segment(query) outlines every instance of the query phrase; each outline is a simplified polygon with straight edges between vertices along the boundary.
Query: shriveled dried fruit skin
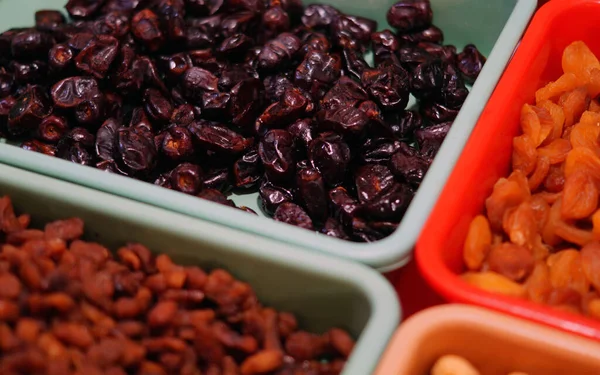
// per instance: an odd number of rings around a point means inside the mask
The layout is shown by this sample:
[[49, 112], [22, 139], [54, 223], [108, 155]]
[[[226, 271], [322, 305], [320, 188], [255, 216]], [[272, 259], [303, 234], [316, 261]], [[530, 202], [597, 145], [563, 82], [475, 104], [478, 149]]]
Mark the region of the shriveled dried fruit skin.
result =
[[85, 373], [116, 375], [129, 374], [133, 368], [139, 374], [261, 374], [285, 371], [303, 371], [309, 366], [316, 366], [318, 373], [340, 374], [355, 345], [353, 337], [344, 330], [334, 327], [322, 334], [314, 334], [299, 329], [296, 317], [290, 313], [277, 311], [260, 303], [250, 285], [236, 279], [225, 270], [217, 268], [207, 272], [198, 267], [178, 265], [166, 254], [154, 255], [143, 245], [130, 243], [119, 248], [114, 255], [102, 245], [81, 240], [84, 227], [82, 219], [74, 218], [47, 223], [44, 230], [29, 228], [29, 215], [16, 216], [9, 197], [1, 197], [0, 250], [0, 367], [4, 373], [68, 374], [73, 365]]

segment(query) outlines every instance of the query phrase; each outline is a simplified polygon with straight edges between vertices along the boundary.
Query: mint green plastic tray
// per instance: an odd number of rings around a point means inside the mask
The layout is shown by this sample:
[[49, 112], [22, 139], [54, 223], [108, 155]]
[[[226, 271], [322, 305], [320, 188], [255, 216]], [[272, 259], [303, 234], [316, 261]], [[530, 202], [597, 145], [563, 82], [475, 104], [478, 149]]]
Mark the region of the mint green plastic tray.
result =
[[[348, 242], [276, 222], [270, 219], [256, 217], [240, 211], [120, 176], [114, 175], [23, 150], [4, 144], [0, 146], [0, 161], [9, 164], [154, 205], [160, 207], [306, 248], [353, 260], [387, 272], [399, 267], [410, 259], [413, 246], [437, 198], [496, 84], [499, 79], [536, 7], [536, 0], [431, 0], [434, 12], [434, 22], [445, 32], [445, 43], [454, 44], [460, 49], [466, 44], [475, 43], [488, 58], [487, 62], [422, 184], [397, 231], [386, 239], [370, 244]], [[42, 8], [62, 8], [66, 0], [0, 0], [0, 29], [32, 25], [34, 10]], [[331, 0], [322, 2], [331, 4], [346, 12], [376, 19], [382, 29], [388, 26], [385, 19], [388, 7], [395, 2], [391, 0]], [[236, 204], [248, 206], [258, 212], [257, 193], [231, 197]]]
[[394, 290], [381, 275], [366, 266], [320, 254], [314, 254], [258, 236], [238, 232], [232, 229], [169, 212], [151, 206], [0, 164], [0, 195], [10, 195], [17, 212], [31, 214], [34, 226], [53, 220], [77, 216], [86, 221], [86, 239], [103, 243], [113, 250], [128, 242], [137, 242], [147, 245], [151, 250], [166, 253], [182, 264], [193, 264], [210, 268], [223, 267], [239, 278], [250, 283], [263, 303], [274, 308], [295, 313], [302, 328], [321, 332], [335, 325], [347, 329], [359, 340], [344, 370], [343, 375], [366, 375], [372, 373], [400, 319], [400, 307]]

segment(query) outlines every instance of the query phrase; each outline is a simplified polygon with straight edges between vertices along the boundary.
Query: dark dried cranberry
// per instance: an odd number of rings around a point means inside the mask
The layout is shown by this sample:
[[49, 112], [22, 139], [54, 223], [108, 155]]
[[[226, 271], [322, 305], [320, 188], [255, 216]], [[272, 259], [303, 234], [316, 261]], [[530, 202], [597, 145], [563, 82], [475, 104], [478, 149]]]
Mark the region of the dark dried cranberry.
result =
[[195, 119], [195, 115], [193, 106], [188, 104], [183, 104], [175, 108], [171, 116], [170, 122], [182, 126], [186, 126], [192, 123]]
[[39, 86], [31, 86], [23, 95], [18, 98], [10, 110], [8, 117], [8, 132], [12, 135], [21, 135], [31, 130], [35, 129], [41, 124], [42, 120], [51, 114], [52, 110], [51, 102], [43, 88]]
[[273, 76], [269, 76], [263, 79], [263, 83], [265, 88], [265, 94], [268, 101], [272, 103], [280, 100], [286, 90], [294, 88], [294, 86], [290, 80], [287, 75], [281, 74]]
[[259, 192], [261, 207], [265, 213], [269, 215], [273, 215], [280, 204], [284, 202], [289, 202], [293, 201], [294, 197], [292, 192], [284, 188], [273, 185], [272, 182], [264, 181], [259, 188]]
[[182, 163], [176, 167], [169, 173], [171, 181], [170, 182], [172, 189], [188, 194], [196, 195], [201, 190], [203, 181], [203, 173], [201, 168], [197, 165], [189, 163]]
[[117, 39], [111, 36], [104, 35], [100, 35], [92, 41], [75, 57], [76, 68], [84, 73], [92, 75], [99, 79], [105, 78], [112, 64], [116, 59], [119, 48], [119, 43]]
[[47, 144], [37, 140], [30, 140], [22, 143], [20, 147], [25, 150], [32, 151], [44, 154], [50, 156], [56, 156], [56, 146], [49, 144]]
[[226, 206], [235, 207], [234, 202], [228, 199], [224, 194], [217, 190], [213, 189], [203, 189], [197, 196], [197, 197], [211, 201], [215, 203], [221, 204]]
[[32, 29], [31, 29], [17, 33], [12, 39], [11, 44], [11, 51], [14, 58], [21, 59], [27, 59], [46, 58], [50, 49], [54, 44], [54, 40], [50, 34], [45, 32]]
[[232, 189], [232, 185], [229, 170], [230, 169], [224, 168], [222, 169], [216, 169], [209, 171], [205, 174], [203, 184], [208, 189], [214, 189], [223, 192], [227, 192]]
[[121, 128], [117, 130], [118, 153], [118, 158], [116, 161], [120, 164], [130, 173], [136, 175], [145, 175], [151, 172], [156, 164], [156, 149], [152, 139], [148, 137], [134, 128]]
[[285, 91], [280, 100], [280, 101], [271, 105], [260, 115], [256, 121], [256, 131], [260, 134], [265, 129], [278, 127], [282, 127], [290, 123], [296, 119], [305, 115], [307, 107], [310, 105], [305, 95], [297, 88], [293, 88]]
[[66, 134], [68, 130], [68, 126], [67, 122], [65, 118], [58, 116], [52, 115], [43, 119], [40, 124], [37, 130], [37, 137], [43, 142], [55, 144]]
[[208, 71], [202, 68], [192, 67], [186, 71], [182, 78], [182, 87], [184, 96], [189, 99], [198, 102], [200, 101], [204, 92], [216, 92], [218, 89], [218, 78]]
[[14, 78], [11, 74], [4, 72], [0, 71], [0, 98], [3, 98], [8, 96], [12, 93], [14, 82]]
[[263, 30], [267, 39], [271, 39], [278, 34], [285, 31], [288, 31], [290, 27], [290, 19], [288, 13], [280, 6], [273, 6], [268, 9], [263, 13], [262, 18], [262, 24]]
[[430, 0], [401, 0], [392, 5], [387, 14], [388, 23], [395, 28], [401, 33], [409, 32], [427, 28], [431, 25], [433, 14], [430, 3]]
[[436, 154], [450, 129], [452, 123], [442, 123], [430, 127], [417, 130], [415, 133], [416, 138], [419, 149], [422, 155], [429, 158], [433, 158]]
[[295, 143], [298, 149], [306, 152], [308, 149], [310, 143], [313, 139], [313, 125], [312, 120], [307, 118], [308, 119], [301, 119], [288, 126], [287, 129], [294, 138]]
[[150, 51], [154, 52], [160, 49], [163, 45], [165, 41], [165, 38], [161, 30], [158, 16], [149, 9], [144, 9], [134, 15], [131, 21], [131, 31], [134, 37]]
[[320, 112], [318, 118], [320, 123], [319, 127], [324, 130], [330, 130], [348, 137], [358, 137], [362, 135], [369, 121], [369, 119], [365, 113], [358, 108], [350, 107], [336, 107], [333, 109], [327, 110]]
[[29, 83], [34, 84], [46, 78], [47, 71], [48, 67], [45, 62], [36, 60], [37, 61], [26, 62], [20, 63], [22, 62], [12, 61], [9, 66], [14, 73], [14, 77], [16, 82], [21, 84], [25, 84]]
[[328, 28], [331, 23], [341, 14], [337, 9], [329, 5], [323, 4], [311, 4], [306, 7], [302, 16], [302, 23], [307, 27], [313, 29], [321, 29]]
[[408, 44], [416, 44], [421, 42], [425, 42], [441, 44], [443, 42], [444, 38], [443, 32], [439, 28], [433, 25], [426, 29], [408, 33], [398, 35], [398, 37], [403, 43]]
[[295, 170], [294, 145], [293, 137], [288, 131], [281, 129], [277, 129], [266, 132], [259, 144], [258, 152], [264, 166], [266, 174], [271, 181], [278, 182], [288, 181], [294, 176]]
[[349, 239], [348, 235], [346, 234], [342, 225], [335, 219], [330, 217], [326, 221], [321, 231], [324, 234], [336, 238], [347, 240]]
[[0, 135], [5, 136], [8, 121], [8, 117], [11, 109], [14, 105], [16, 101], [13, 96], [8, 96], [0, 99]]
[[404, 111], [399, 114], [394, 114], [393, 120], [389, 121], [390, 127], [392, 131], [394, 136], [399, 139], [404, 140], [411, 139], [417, 129], [421, 128], [423, 124], [423, 121], [419, 113], [415, 111]]
[[377, 28], [377, 22], [373, 20], [357, 16], [349, 16], [345, 15], [343, 16], [338, 16], [331, 24], [331, 33], [335, 42], [341, 46], [345, 46], [346, 41], [342, 40], [346, 38], [354, 41], [358, 41], [360, 44], [364, 45], [370, 42], [370, 36]]
[[464, 101], [468, 93], [460, 74], [452, 64], [439, 60], [433, 60], [419, 65], [415, 71], [412, 81], [412, 92], [419, 100], [437, 102], [453, 108], [459, 107]]
[[321, 174], [317, 169], [309, 167], [299, 170], [297, 175], [298, 197], [299, 200], [311, 217], [317, 222], [323, 222], [327, 219], [328, 211], [327, 192], [326, 192], [323, 178]]
[[166, 130], [164, 137], [160, 145], [160, 150], [168, 159], [176, 161], [184, 160], [192, 156], [194, 152], [192, 136], [187, 128], [178, 126], [174, 126]]
[[72, 66], [74, 59], [74, 55], [72, 50], [65, 44], [57, 44], [51, 48], [49, 52], [48, 63], [50, 68], [52, 72], [61, 72], [65, 71]]
[[361, 205], [357, 208], [357, 212], [360, 216], [365, 217], [370, 220], [386, 220], [399, 221], [404, 214], [413, 197], [413, 193], [411, 189], [404, 185], [398, 184], [389, 191]]
[[249, 10], [258, 13], [262, 13], [265, 5], [263, 1], [257, 0], [228, 0], [227, 5], [231, 7], [234, 10]]
[[370, 201], [389, 190], [394, 185], [394, 179], [392, 173], [386, 166], [378, 164], [369, 164], [359, 167], [355, 174], [355, 181], [358, 197], [361, 203], [369, 202]]
[[366, 140], [360, 151], [360, 158], [362, 162], [369, 164], [387, 164], [395, 153], [400, 149], [401, 145], [399, 141], [388, 138], [371, 138]]
[[292, 60], [293, 56], [298, 52], [301, 46], [301, 42], [299, 38], [290, 33], [281, 33], [276, 38], [269, 41], [264, 45], [258, 57], [258, 68], [264, 71], [272, 70], [276, 68], [281, 68]]
[[403, 109], [407, 106], [410, 93], [410, 80], [407, 72], [402, 68], [396, 65], [390, 64], [390, 65], [374, 69], [370, 69], [363, 72], [361, 81], [368, 91], [371, 96], [381, 107], [385, 111], [395, 111]]
[[341, 187], [337, 187], [329, 191], [328, 196], [330, 207], [334, 218], [336, 218], [339, 222], [345, 226], [350, 226], [355, 215], [355, 213], [358, 203], [349, 194], [345, 188]]
[[369, 99], [368, 95], [361, 85], [350, 78], [346, 77], [341, 77], [332, 88], [324, 97], [320, 106], [324, 109], [333, 109], [341, 107], [356, 107], [359, 103]]
[[436, 124], [445, 122], [452, 121], [456, 118], [459, 112], [459, 109], [455, 109], [449, 108], [441, 104], [432, 102], [422, 102], [420, 105], [420, 111], [425, 119], [431, 123]]
[[239, 33], [231, 36], [222, 41], [216, 51], [219, 55], [230, 60], [236, 61], [243, 60], [248, 49], [252, 46], [253, 42], [249, 37], [243, 34]]
[[130, 28], [130, 24], [129, 20], [128, 15], [122, 12], [109, 12], [98, 18], [94, 23], [93, 28], [96, 34], [109, 35], [119, 39], [124, 37], [129, 34]]
[[98, 130], [96, 134], [95, 147], [96, 154], [98, 158], [104, 161], [109, 161], [114, 160], [114, 156], [117, 152], [118, 147], [116, 134], [119, 127], [117, 120], [113, 118], [108, 118]]
[[74, 108], [85, 100], [88, 100], [101, 94], [96, 79], [89, 77], [69, 77], [55, 84], [51, 89], [52, 98], [56, 106], [63, 109]]
[[238, 188], [242, 188], [246, 189], [254, 187], [260, 180], [262, 176], [262, 169], [261, 160], [256, 149], [252, 149], [235, 162], [233, 166], [233, 173], [235, 180], [235, 186]]
[[415, 150], [406, 144], [402, 144], [402, 146], [392, 157], [390, 161], [390, 169], [394, 175], [398, 177], [399, 179], [408, 183], [412, 186], [418, 187], [429, 167], [429, 161], [423, 157]]
[[220, 32], [223, 37], [228, 37], [238, 33], [244, 33], [246, 34], [253, 31], [256, 26], [258, 21], [257, 14], [251, 11], [241, 11], [227, 16], [223, 18], [220, 24]]
[[483, 67], [486, 61], [486, 59], [478, 50], [474, 45], [470, 44], [465, 46], [463, 50], [457, 57], [457, 66], [461, 73], [465, 81], [470, 84], [474, 83]]
[[310, 230], [314, 229], [312, 220], [306, 212], [299, 206], [293, 203], [289, 202], [282, 202], [277, 208], [275, 212], [273, 217], [275, 220]]
[[325, 34], [315, 32], [311, 32], [306, 34], [306, 35], [302, 40], [302, 46], [300, 52], [303, 57], [310, 51], [314, 50], [322, 52], [327, 52], [332, 48]]
[[70, 130], [67, 135], [63, 140], [71, 142], [75, 142], [79, 143], [86, 148], [92, 148], [95, 143], [95, 139], [94, 135], [84, 128], [80, 127], [77, 127]]
[[260, 80], [255, 78], [248, 78], [235, 85], [231, 90], [231, 98], [229, 102], [229, 111], [232, 118], [232, 123], [246, 132], [251, 132], [256, 118], [263, 108], [264, 86]]
[[35, 13], [35, 22], [37, 30], [51, 31], [55, 29], [59, 26], [65, 24], [65, 18], [60, 11], [52, 10], [40, 10]]
[[219, 77], [218, 88], [220, 91], [227, 92], [231, 90], [235, 86], [245, 80], [253, 78], [258, 79], [259, 77], [257, 72], [253, 69], [245, 65], [238, 64], [234, 64], [229, 66], [221, 72], [221, 76]]
[[440, 44], [428, 42], [421, 42], [417, 44], [417, 47], [425, 51], [434, 58], [437, 58], [450, 63], [454, 64], [456, 59], [456, 47], [452, 45], [443, 46]]
[[334, 133], [323, 133], [312, 141], [309, 146], [308, 155], [312, 166], [319, 170], [328, 186], [339, 186], [344, 180], [350, 160], [350, 150], [348, 146], [340, 136]]
[[88, 126], [96, 126], [100, 124], [105, 117], [105, 103], [104, 96], [97, 96], [86, 100], [85, 100], [78, 104], [75, 108], [74, 114], [77, 122], [82, 125]]
[[74, 163], [88, 166], [92, 165], [94, 160], [93, 156], [89, 150], [80, 143], [76, 142], [68, 142], [63, 145], [59, 144], [56, 155], [58, 157]]
[[143, 99], [144, 103], [144, 108], [149, 118], [154, 122], [160, 125], [163, 125], [170, 121], [173, 111], [173, 107], [170, 101], [158, 90], [153, 88], [150, 88], [145, 91]]
[[397, 54], [402, 66], [410, 72], [412, 72], [421, 64], [428, 61], [432, 58], [430, 54], [426, 51], [418, 47], [415, 46], [401, 47]]
[[397, 52], [400, 48], [400, 44], [396, 36], [393, 32], [388, 29], [382, 30], [384, 31], [376, 32], [371, 34], [371, 40], [374, 50], [384, 49], [388, 51], [393, 53]]
[[189, 129], [194, 137], [194, 140], [199, 146], [211, 151], [226, 154], [238, 154], [243, 152], [252, 146], [254, 142], [252, 138], [245, 138], [239, 134], [225, 127], [208, 123], [204, 121], [199, 121], [190, 124]]
[[342, 65], [339, 55], [335, 54], [331, 55], [327, 53], [315, 50], [311, 50], [306, 56], [302, 63], [297, 68], [295, 74], [295, 83], [301, 88], [308, 92], [316, 100], [321, 99], [329, 89], [334, 82], [340, 77]]
[[351, 226], [351, 230], [352, 238], [356, 241], [368, 242], [372, 242], [377, 241], [385, 237], [385, 234], [374, 228], [365, 220], [356, 216], [352, 221]]
[[229, 93], [215, 92], [205, 92], [202, 96], [202, 113], [204, 118], [217, 121], [229, 121], [229, 108], [231, 96]]
[[71, 17], [76, 18], [86, 18], [90, 17], [96, 13], [105, 2], [105, 0], [69, 0], [65, 7]]

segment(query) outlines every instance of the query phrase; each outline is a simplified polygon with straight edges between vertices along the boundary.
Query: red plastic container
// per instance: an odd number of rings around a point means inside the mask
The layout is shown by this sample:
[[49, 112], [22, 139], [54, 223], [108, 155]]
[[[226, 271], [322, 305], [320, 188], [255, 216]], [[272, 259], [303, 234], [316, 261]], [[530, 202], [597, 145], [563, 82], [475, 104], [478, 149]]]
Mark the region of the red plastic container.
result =
[[417, 243], [416, 257], [419, 268], [425, 279], [444, 297], [449, 300], [480, 305], [542, 323], [585, 336], [600, 339], [600, 321], [560, 311], [531, 302], [492, 294], [475, 288], [462, 281], [458, 276], [464, 269], [462, 258], [462, 249], [470, 221], [478, 214], [483, 212], [484, 202], [498, 178], [508, 176], [513, 139], [520, 131], [520, 111], [524, 103], [533, 103], [535, 91], [550, 81], [556, 80], [562, 73], [561, 60], [564, 48], [574, 41], [582, 40], [600, 57], [600, 0], [553, 0], [542, 7], [534, 17], [518, 49], [490, 99]]

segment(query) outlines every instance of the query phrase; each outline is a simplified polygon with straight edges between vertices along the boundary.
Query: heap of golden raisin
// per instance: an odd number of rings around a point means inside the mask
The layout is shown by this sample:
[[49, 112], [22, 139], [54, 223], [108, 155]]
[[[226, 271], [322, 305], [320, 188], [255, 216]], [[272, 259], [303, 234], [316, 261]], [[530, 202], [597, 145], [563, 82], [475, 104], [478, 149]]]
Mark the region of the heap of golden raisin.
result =
[[462, 277], [466, 282], [486, 290], [550, 305], [559, 309], [587, 315], [600, 319], [600, 210], [598, 204], [600, 184], [600, 101], [600, 62], [584, 42], [577, 41], [568, 46], [563, 53], [562, 62], [563, 75], [536, 92], [534, 105], [524, 104], [521, 115], [522, 134], [513, 139], [512, 172], [508, 178], [500, 178], [486, 202], [486, 214], [475, 217], [471, 223], [464, 247], [464, 260], [468, 270]]

